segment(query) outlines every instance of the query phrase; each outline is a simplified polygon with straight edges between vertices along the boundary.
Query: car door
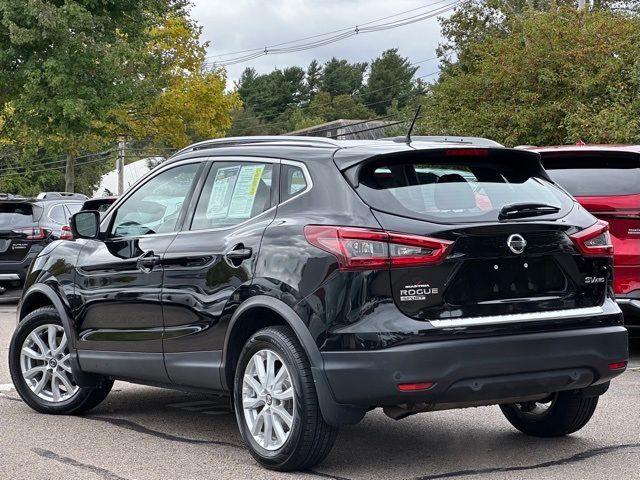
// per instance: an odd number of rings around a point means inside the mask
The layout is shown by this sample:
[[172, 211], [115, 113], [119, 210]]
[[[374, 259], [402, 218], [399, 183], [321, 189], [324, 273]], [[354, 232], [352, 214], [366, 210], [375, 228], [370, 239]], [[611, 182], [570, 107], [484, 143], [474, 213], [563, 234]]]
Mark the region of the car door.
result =
[[227, 159], [213, 162], [200, 193], [192, 202], [193, 214], [167, 250], [164, 259], [165, 273], [162, 299], [165, 324], [164, 348], [166, 369], [172, 382], [181, 385], [217, 390], [221, 388], [219, 371], [226, 328], [232, 310], [249, 295], [255, 263], [264, 230], [274, 219], [278, 193], [279, 162], [272, 159]]
[[101, 240], [86, 240], [78, 259], [76, 271], [76, 294], [81, 305], [75, 313], [78, 324], [78, 356], [84, 371], [151, 381], [167, 382], [162, 355], [163, 320], [160, 299], [163, 274], [162, 259], [165, 251], [175, 236], [194, 190], [199, 171], [203, 168], [202, 162], [192, 162], [162, 169], [133, 190], [101, 224]]

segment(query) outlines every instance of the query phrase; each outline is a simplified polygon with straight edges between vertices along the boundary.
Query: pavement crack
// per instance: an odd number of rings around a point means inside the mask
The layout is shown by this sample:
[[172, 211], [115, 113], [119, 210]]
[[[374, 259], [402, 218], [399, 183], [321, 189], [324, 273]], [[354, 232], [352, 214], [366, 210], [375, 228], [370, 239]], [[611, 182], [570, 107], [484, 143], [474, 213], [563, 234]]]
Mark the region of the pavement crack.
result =
[[413, 480], [430, 480], [459, 477], [495, 473], [525, 471], [539, 469], [576, 463], [614, 451], [640, 448], [640, 443], [614, 445], [587, 450], [568, 457], [532, 465], [507, 467], [501, 467], [471, 470], [463, 470], [444, 473], [417, 477]]
[[351, 480], [350, 478], [346, 477], [338, 476], [313, 470], [305, 470], [307, 471], [298, 472], [300, 473], [312, 475], [330, 479], [335, 480]]
[[63, 464], [73, 466], [95, 474], [106, 480], [128, 480], [106, 469], [89, 464], [84, 463], [69, 457], [59, 455], [52, 451], [38, 448], [32, 448], [31, 451], [42, 457], [56, 461]]
[[242, 449], [244, 449], [244, 446], [234, 443], [222, 441], [193, 439], [182, 437], [151, 429], [137, 423], [128, 420], [108, 417], [89, 416], [85, 418], [106, 423], [122, 428], [130, 430], [147, 435], [155, 436], [155, 437], [170, 441], [191, 444], [205, 444], [227, 446]]

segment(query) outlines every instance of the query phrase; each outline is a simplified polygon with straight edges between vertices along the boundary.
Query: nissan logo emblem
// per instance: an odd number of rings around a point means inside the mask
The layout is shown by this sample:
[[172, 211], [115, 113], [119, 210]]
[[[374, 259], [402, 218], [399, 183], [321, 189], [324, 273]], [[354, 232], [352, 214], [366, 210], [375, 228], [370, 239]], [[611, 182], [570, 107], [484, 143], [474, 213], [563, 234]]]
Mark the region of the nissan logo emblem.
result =
[[527, 244], [526, 240], [519, 234], [513, 234], [508, 237], [507, 241], [507, 245], [512, 252], [516, 254], [522, 254]]

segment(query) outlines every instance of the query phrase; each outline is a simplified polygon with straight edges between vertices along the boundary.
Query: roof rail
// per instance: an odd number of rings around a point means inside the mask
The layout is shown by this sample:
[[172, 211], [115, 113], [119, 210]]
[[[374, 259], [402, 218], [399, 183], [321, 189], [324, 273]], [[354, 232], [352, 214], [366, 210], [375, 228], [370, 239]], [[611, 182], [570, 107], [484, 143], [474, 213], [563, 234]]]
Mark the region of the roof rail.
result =
[[316, 147], [338, 147], [341, 145], [335, 140], [324, 137], [302, 136], [286, 136], [256, 136], [234, 137], [221, 138], [208, 140], [191, 145], [180, 150], [172, 156], [176, 156], [186, 152], [206, 149], [261, 144], [277, 144]]
[[42, 192], [37, 195], [36, 199], [40, 200], [63, 199], [81, 199], [85, 200], [89, 198], [85, 195], [80, 193], [66, 192]]
[[[489, 139], [480, 137], [454, 136], [412, 136], [410, 141], [414, 142], [450, 143], [461, 145], [468, 145], [492, 147], [504, 147], [504, 145]], [[400, 137], [387, 137], [379, 139], [380, 140], [392, 141], [399, 143], [406, 143], [406, 139], [405, 135]]]

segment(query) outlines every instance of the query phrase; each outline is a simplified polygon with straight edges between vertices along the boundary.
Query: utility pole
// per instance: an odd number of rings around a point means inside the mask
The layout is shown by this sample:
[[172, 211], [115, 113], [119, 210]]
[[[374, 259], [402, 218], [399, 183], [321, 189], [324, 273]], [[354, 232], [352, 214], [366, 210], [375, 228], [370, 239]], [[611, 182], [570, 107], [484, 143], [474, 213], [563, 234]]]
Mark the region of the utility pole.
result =
[[75, 188], [75, 159], [71, 153], [67, 153], [65, 172], [65, 191], [73, 193]]
[[122, 195], [124, 190], [124, 172], [125, 156], [126, 142], [124, 136], [120, 136], [118, 144], [118, 153], [116, 169], [117, 169], [118, 181], [118, 187], [117, 192], [118, 196]]

